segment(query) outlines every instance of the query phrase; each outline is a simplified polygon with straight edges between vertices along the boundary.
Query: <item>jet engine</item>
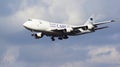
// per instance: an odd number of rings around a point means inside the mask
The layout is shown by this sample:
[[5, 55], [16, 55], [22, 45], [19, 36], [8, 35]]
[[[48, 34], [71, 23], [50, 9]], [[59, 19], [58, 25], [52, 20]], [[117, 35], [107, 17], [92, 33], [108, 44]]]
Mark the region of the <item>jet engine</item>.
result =
[[73, 28], [67, 28], [66, 27], [65, 32], [69, 32], [73, 31]]
[[87, 26], [89, 30], [95, 27], [91, 24], [88, 24]]
[[41, 33], [37, 33], [33, 36], [37, 39], [44, 37], [43, 36], [43, 34]]

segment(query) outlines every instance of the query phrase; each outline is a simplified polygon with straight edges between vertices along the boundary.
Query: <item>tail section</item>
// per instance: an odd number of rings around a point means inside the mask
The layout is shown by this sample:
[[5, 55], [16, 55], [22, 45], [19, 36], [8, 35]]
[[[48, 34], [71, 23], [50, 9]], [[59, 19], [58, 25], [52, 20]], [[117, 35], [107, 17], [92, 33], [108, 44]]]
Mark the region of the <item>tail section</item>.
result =
[[93, 15], [86, 21], [87, 22], [83, 25], [88, 27], [86, 28], [91, 31], [93, 31], [101, 29], [108, 28], [108, 26], [100, 27], [98, 27], [98, 25], [107, 24], [108, 23], [115, 22], [115, 20], [111, 20], [107, 21], [99, 22], [96, 23], [94, 19], [95, 17]]
[[115, 22], [115, 20], [105, 21], [101, 22], [97, 22], [96, 24], [95, 18], [96, 17], [92, 15], [93, 16], [89, 17], [89, 19], [84, 23], [86, 24], [76, 27], [72, 28], [74, 29], [78, 29], [81, 28], [86, 31], [86, 30], [91, 32], [95, 32], [93, 31], [98, 30], [108, 28], [108, 26], [99, 27], [99, 25], [106, 24], [106, 23]]
[[88, 27], [89, 30], [94, 28], [95, 27], [93, 23], [95, 23], [94, 16], [92, 15], [86, 22], [84, 25]]
[[95, 16], [93, 15], [89, 17], [89, 18], [84, 25], [91, 24], [95, 23]]

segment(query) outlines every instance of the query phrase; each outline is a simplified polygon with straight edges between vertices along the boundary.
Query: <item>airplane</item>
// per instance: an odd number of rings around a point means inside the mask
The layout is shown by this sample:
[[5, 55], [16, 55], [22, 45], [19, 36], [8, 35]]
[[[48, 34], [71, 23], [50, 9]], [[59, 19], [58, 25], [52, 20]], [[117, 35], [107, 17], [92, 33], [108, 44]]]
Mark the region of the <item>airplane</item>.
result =
[[23, 25], [24, 27], [32, 32], [32, 36], [36, 39], [42, 38], [42, 37], [46, 35], [46, 36], [51, 37], [51, 40], [54, 41], [55, 41], [55, 37], [56, 37], [60, 40], [66, 39], [70, 38], [67, 36], [74, 36], [81, 35], [94, 32], [97, 30], [108, 28], [108, 26], [99, 27], [99, 25], [106, 24], [106, 23], [115, 22], [115, 20], [112, 20], [100, 22], [95, 22], [93, 17], [91, 17], [82, 25], [77, 25], [79, 26], [65, 24], [55, 23], [42, 20], [36, 19], [28, 19], [28, 21], [26, 21]]

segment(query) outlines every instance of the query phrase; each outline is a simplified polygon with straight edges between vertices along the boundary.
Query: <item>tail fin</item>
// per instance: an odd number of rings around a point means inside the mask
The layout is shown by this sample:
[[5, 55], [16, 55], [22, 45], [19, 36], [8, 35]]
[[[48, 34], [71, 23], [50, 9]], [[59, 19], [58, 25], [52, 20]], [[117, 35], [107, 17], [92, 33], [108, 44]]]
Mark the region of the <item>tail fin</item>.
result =
[[90, 17], [89, 18], [84, 25], [88, 27], [88, 29], [93, 29], [95, 27], [93, 23], [95, 22], [94, 17], [93, 15]]
[[89, 18], [84, 25], [95, 25], [93, 26], [104, 24], [112, 22], [117, 22], [114, 20], [112, 20], [99, 22], [96, 23], [95, 20], [95, 15], [93, 15], [90, 17]]
[[96, 16], [93, 15], [89, 17], [89, 18], [84, 25], [93, 24], [95, 21], [94, 17]]

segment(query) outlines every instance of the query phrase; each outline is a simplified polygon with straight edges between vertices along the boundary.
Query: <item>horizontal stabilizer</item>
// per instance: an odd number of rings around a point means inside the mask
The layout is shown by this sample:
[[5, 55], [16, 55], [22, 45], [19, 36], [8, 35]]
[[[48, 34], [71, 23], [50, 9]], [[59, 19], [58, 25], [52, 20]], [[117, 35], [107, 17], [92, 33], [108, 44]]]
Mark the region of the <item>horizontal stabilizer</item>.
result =
[[94, 30], [98, 30], [108, 28], [108, 26], [103, 27], [97, 28]]

